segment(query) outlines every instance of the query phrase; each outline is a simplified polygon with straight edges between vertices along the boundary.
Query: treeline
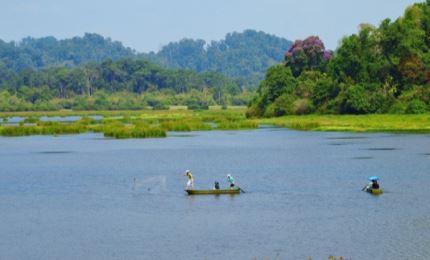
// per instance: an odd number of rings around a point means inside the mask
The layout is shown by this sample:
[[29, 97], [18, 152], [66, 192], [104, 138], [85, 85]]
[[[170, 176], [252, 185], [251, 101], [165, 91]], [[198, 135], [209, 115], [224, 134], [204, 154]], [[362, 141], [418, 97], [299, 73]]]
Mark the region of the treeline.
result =
[[4, 66], [0, 68], [0, 111], [38, 110], [79, 109], [85, 110], [98, 109], [140, 109], [149, 106], [158, 109], [164, 109], [171, 105], [185, 105], [192, 109], [204, 109], [211, 105], [246, 105], [250, 97], [250, 93], [242, 90], [236, 82], [218, 73], [211, 72], [199, 73], [188, 70], [170, 70], [143, 60], [121, 59], [117, 61], [108, 60], [101, 63], [90, 63], [76, 67], [54, 67], [41, 70], [26, 69], [18, 73]]
[[367, 24], [362, 24], [358, 33], [342, 39], [339, 47], [334, 53], [325, 49], [324, 45], [318, 37], [313, 36], [301, 41], [296, 41], [288, 50], [285, 55], [283, 64], [274, 66], [267, 71], [265, 79], [261, 83], [258, 90], [258, 94], [252, 101], [248, 111], [248, 116], [278, 116], [290, 114], [324, 113], [339, 114], [396, 113], [422, 113], [430, 110], [430, 0], [424, 3], [418, 3], [407, 8], [404, 15], [393, 22], [388, 19], [384, 20], [378, 27]]
[[227, 34], [225, 39], [208, 43], [202, 40], [184, 39], [178, 42], [169, 43], [156, 53], [139, 53], [132, 49], [123, 46], [123, 44], [93, 33], [87, 33], [82, 37], [75, 37], [71, 39], [58, 40], [53, 37], [34, 38], [28, 37], [18, 42], [5, 42], [0, 39], [0, 67], [4, 67], [15, 72], [20, 72], [27, 69], [42, 69], [61, 66], [71, 67], [78, 66], [91, 62], [100, 63], [108, 59], [116, 60], [124, 58], [145, 59], [169, 68], [193, 70], [199, 72], [218, 72], [235, 79], [243, 87], [257, 86], [259, 81], [264, 78], [264, 74], [268, 67], [282, 61], [284, 51], [292, 44], [288, 40], [261, 32], [247, 30], [241, 33], [236, 32]]
[[117, 60], [121, 58], [136, 58], [138, 54], [134, 50], [124, 47], [121, 42], [113, 41], [109, 38], [105, 38], [97, 34], [87, 33], [82, 37], [75, 37], [71, 39], [59, 40], [53, 37], [33, 38], [29, 37], [25, 38], [18, 42], [5, 42], [0, 39], [0, 65], [9, 69], [15, 72], [19, 72], [26, 69], [42, 69], [57, 66], [65, 66], [69, 67], [76, 66], [90, 62], [95, 62], [99, 63], [108, 59]]
[[240, 84], [244, 86], [257, 86], [259, 81], [263, 79], [267, 68], [282, 61], [285, 50], [293, 43], [285, 39], [259, 31], [251, 30], [246, 30], [240, 33], [236, 32], [227, 34], [225, 39], [208, 43], [203, 40], [184, 39], [178, 42], [169, 43], [156, 53], [151, 53], [145, 56], [153, 61], [172, 68], [190, 69], [199, 72], [214, 71], [219, 72], [227, 76], [240, 80]]

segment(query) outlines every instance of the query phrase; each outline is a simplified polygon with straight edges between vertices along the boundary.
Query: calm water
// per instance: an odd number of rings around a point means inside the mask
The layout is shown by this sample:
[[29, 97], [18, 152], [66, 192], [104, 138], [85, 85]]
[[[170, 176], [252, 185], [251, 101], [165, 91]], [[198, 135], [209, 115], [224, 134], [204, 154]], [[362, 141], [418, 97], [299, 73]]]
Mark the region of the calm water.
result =
[[[55, 137], [39, 136], [0, 139], [0, 259], [306, 259], [311, 256], [315, 259], [326, 259], [330, 255], [340, 255], [357, 259], [430, 259], [430, 135], [363, 134], [303, 132], [267, 128], [253, 131], [195, 132], [188, 134], [174, 134], [164, 139], [113, 140], [94, 134]], [[216, 179], [226, 186], [225, 175], [231, 172], [246, 193], [238, 196], [186, 196], [183, 191], [186, 180], [182, 174], [187, 168], [193, 171], [197, 188], [210, 188]], [[360, 191], [369, 175], [379, 175], [386, 193], [378, 197]]]

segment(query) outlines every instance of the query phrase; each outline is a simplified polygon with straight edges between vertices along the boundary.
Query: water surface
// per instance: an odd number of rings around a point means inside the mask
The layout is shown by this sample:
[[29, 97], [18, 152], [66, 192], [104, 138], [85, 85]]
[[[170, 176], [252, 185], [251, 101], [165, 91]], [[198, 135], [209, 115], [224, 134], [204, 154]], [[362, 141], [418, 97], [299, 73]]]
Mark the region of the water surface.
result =
[[[163, 139], [137, 139], [121, 140], [105, 139], [99, 134], [70, 135], [57, 137], [43, 136], [0, 138], [0, 259], [306, 259], [311, 256], [315, 259], [326, 259], [330, 254], [356, 259], [428, 259], [430, 255], [430, 190], [428, 186], [430, 180], [430, 135], [365, 134], [304, 132], [268, 128], [251, 131], [216, 131], [175, 134]], [[246, 193], [238, 196], [186, 196], [183, 191], [186, 180], [183, 173], [187, 168], [193, 171], [197, 188], [211, 188], [215, 180], [226, 186], [226, 174], [231, 172]], [[369, 175], [379, 175], [386, 193], [378, 197], [360, 191]]]

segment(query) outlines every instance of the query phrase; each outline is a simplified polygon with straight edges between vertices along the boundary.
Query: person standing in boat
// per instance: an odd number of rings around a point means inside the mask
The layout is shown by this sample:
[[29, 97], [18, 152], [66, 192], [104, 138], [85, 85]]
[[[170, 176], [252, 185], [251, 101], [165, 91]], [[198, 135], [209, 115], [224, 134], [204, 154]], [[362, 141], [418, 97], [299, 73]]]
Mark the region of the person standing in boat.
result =
[[365, 188], [365, 190], [378, 189], [380, 188], [378, 181], [379, 178], [376, 176], [373, 176], [369, 177], [369, 179], [370, 181]]
[[186, 189], [188, 190], [189, 189], [193, 189], [194, 187], [193, 180], [193, 176], [190, 170], [186, 170], [185, 174], [183, 175], [185, 176], [189, 177], [188, 178]]
[[372, 180], [371, 181], [368, 185], [368, 188], [371, 189], [379, 189], [380, 187], [376, 179]]
[[234, 189], [235, 185], [235, 179], [230, 175], [232, 174], [227, 174], [227, 181], [228, 181], [230, 185], [230, 189]]

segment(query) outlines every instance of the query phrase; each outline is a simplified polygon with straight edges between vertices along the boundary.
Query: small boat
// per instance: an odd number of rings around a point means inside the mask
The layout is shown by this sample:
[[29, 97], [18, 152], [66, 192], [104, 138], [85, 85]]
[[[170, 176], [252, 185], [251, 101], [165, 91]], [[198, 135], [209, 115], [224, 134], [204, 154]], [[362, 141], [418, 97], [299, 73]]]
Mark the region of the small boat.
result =
[[216, 189], [207, 190], [203, 190], [187, 189], [188, 190], [184, 190], [189, 194], [187, 195], [214, 195], [229, 194], [231, 195], [240, 194], [241, 190], [239, 189], [220, 189], [216, 190]]
[[374, 195], [379, 195], [383, 193], [383, 190], [381, 189], [375, 189], [369, 188], [367, 189], [366, 190], [366, 191]]

